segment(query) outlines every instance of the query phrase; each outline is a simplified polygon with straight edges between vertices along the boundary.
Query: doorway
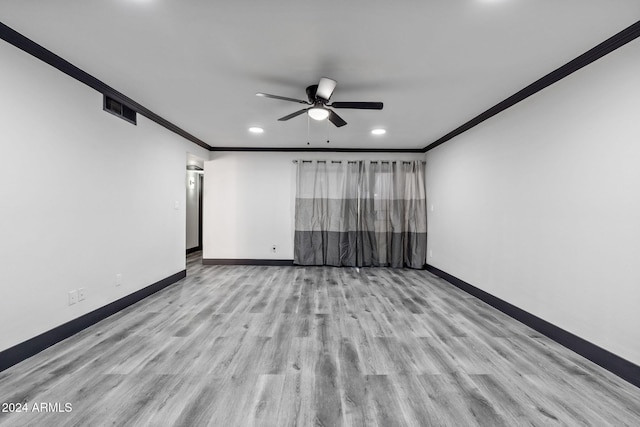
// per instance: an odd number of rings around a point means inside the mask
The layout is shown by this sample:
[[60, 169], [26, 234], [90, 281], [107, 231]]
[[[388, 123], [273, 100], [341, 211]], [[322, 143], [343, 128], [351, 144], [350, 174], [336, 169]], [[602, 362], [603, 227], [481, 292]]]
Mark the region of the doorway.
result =
[[199, 251], [201, 258], [201, 253], [203, 245], [203, 208], [204, 160], [198, 158], [190, 154], [187, 155], [186, 179], [186, 199], [185, 203], [186, 213], [186, 255], [194, 254]]

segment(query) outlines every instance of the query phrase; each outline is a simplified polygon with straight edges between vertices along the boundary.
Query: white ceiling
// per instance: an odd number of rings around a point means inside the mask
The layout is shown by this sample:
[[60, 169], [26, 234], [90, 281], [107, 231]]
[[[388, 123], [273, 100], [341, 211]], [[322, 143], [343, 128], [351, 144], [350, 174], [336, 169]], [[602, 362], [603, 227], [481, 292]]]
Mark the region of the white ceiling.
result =
[[[205, 142], [216, 147], [389, 148], [415, 149], [424, 147], [499, 102], [640, 19], [640, 0], [412, 0], [392, 2], [388, 0], [246, 0], [224, 1], [188, 0], [13, 0], [0, 0], [0, 21], [38, 43]], [[303, 115], [282, 123], [276, 119], [303, 107], [298, 104], [254, 96], [257, 91], [306, 100], [305, 87], [316, 83], [323, 75], [339, 82], [331, 101], [383, 101], [383, 111], [338, 110], [349, 125], [338, 129], [326, 121], [317, 123]], [[388, 129], [385, 136], [372, 136], [369, 131], [376, 126]], [[246, 131], [251, 126], [262, 126], [266, 132], [257, 136]]]

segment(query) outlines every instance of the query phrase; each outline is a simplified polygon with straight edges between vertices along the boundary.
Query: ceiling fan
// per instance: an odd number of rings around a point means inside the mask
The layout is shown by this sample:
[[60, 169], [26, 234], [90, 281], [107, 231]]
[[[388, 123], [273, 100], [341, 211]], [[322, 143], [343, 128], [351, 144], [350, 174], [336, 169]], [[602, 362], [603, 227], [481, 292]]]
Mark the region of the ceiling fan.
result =
[[306, 112], [310, 117], [316, 120], [322, 120], [327, 119], [338, 128], [347, 124], [339, 115], [327, 107], [336, 108], [364, 109], [379, 110], [383, 108], [383, 102], [338, 102], [328, 103], [337, 84], [337, 81], [324, 77], [322, 77], [317, 85], [308, 86], [306, 89], [308, 100], [303, 100], [257, 92], [256, 96], [278, 99], [308, 105], [311, 107], [302, 109], [278, 119], [280, 121], [286, 121], [302, 114]]

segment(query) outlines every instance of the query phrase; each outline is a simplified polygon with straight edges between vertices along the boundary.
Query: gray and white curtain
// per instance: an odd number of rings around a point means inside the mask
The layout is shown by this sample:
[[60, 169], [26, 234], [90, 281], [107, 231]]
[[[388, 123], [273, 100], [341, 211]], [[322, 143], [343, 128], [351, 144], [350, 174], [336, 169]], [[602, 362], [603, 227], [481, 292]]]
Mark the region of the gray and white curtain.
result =
[[298, 161], [295, 213], [294, 263], [301, 265], [363, 266], [381, 266], [423, 268], [426, 260], [426, 213], [425, 166], [422, 161], [402, 162], [348, 161]]

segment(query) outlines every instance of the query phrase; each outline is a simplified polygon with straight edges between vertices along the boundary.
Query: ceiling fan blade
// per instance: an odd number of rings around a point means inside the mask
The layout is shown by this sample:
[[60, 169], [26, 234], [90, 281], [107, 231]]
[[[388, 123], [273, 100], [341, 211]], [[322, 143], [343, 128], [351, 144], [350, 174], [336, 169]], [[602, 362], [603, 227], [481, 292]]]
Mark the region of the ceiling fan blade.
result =
[[337, 81], [324, 77], [322, 77], [319, 82], [316, 93], [316, 96], [327, 101], [329, 100], [337, 84]]
[[383, 102], [335, 102], [327, 105], [334, 108], [341, 108], [360, 109], [364, 109], [383, 110]]
[[264, 93], [256, 93], [256, 96], [264, 97], [282, 100], [294, 102], [309, 105], [311, 105], [311, 103], [307, 101], [292, 98], [275, 95], [268, 94]]
[[330, 110], [327, 111], [329, 111], [329, 115], [328, 120], [332, 123], [337, 127], [341, 127], [347, 124], [347, 122], [342, 119], [339, 115], [334, 112]]
[[307, 109], [303, 109], [290, 114], [279, 119], [277, 120], [280, 121], [286, 121], [288, 120], [304, 113], [307, 112], [308, 108]]

